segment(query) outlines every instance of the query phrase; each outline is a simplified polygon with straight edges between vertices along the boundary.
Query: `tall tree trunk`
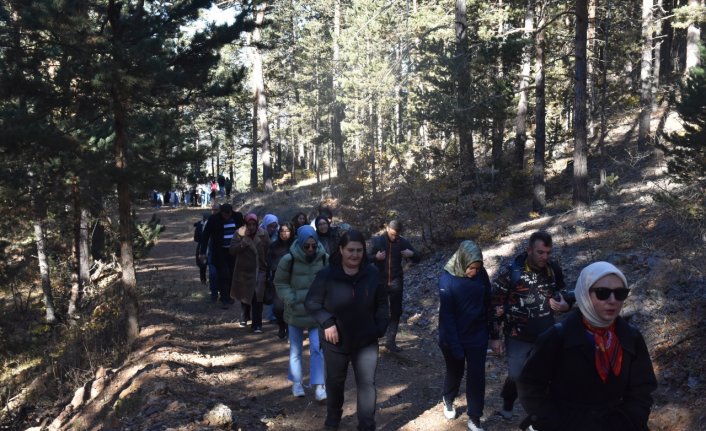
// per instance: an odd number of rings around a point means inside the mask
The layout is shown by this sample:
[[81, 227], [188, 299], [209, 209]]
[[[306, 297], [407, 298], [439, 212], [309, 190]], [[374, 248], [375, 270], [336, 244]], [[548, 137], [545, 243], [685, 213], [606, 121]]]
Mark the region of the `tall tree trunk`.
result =
[[47, 324], [53, 324], [57, 323], [57, 316], [53, 300], [53, 296], [50, 278], [49, 264], [46, 249], [46, 240], [44, 226], [44, 221], [46, 214], [46, 208], [32, 196], [31, 203], [34, 221], [33, 219], [35, 240], [37, 248], [37, 255], [44, 303], [46, 311], [45, 317]]
[[341, 0], [334, 0], [334, 14], [332, 42], [333, 42], [332, 83], [332, 122], [332, 136], [334, 144], [335, 160], [338, 178], [343, 179], [346, 175], [346, 168], [344, 160], [344, 149], [343, 137], [341, 127], [344, 111], [342, 103], [337, 100], [337, 94], [340, 89], [339, 78], [339, 50], [340, 32], [341, 10]]
[[[493, 124], [491, 150], [491, 160], [493, 172], [493, 179], [495, 170], [500, 168], [502, 164], [502, 158], [506, 116], [505, 104], [503, 103], [503, 109], [495, 109], [493, 113]], [[500, 82], [495, 86], [499, 90], [494, 97], [501, 101], [504, 96], [502, 95], [503, 87], [499, 84], [504, 80], [505, 68], [503, 60], [503, 56], [499, 55], [497, 66], [497, 78]], [[504, 19], [500, 19], [498, 25], [498, 35], [504, 32], [505, 23]], [[503, 11], [503, 0], [499, 0], [498, 9]]]
[[114, 148], [115, 156], [115, 165], [117, 173], [117, 181], [119, 216], [119, 231], [120, 253], [122, 271], [121, 276], [121, 281], [123, 292], [124, 306], [127, 317], [127, 342], [130, 346], [137, 338], [139, 334], [139, 313], [134, 262], [134, 255], [132, 239], [131, 202], [130, 196], [129, 177], [127, 170], [127, 136], [126, 109], [117, 82], [113, 84], [112, 93], [114, 116], [113, 126], [115, 134]]
[[[688, 73], [691, 68], [699, 66], [700, 62], [699, 46], [701, 34], [700, 25], [696, 20], [692, 19], [687, 29], [686, 44], [686, 64], [685, 73]], [[700, 0], [689, 0], [688, 5], [692, 10], [700, 6]]]
[[74, 178], [74, 182], [72, 185], [74, 220], [74, 229], [75, 233], [74, 237], [75, 257], [77, 274], [77, 278], [76, 282], [72, 282], [67, 314], [72, 323], [74, 322], [80, 299], [81, 294], [86, 286], [90, 283], [90, 268], [88, 236], [88, 211], [82, 207], [80, 186], [78, 178]]
[[589, 12], [587, 36], [587, 81], [588, 113], [588, 137], [595, 137], [596, 103], [595, 69], [594, 66], [595, 62], [596, 42], [596, 23], [597, 11], [599, 4], [599, 0], [589, 0]]
[[519, 80], [519, 99], [517, 107], [517, 112], [515, 120], [515, 167], [521, 171], [524, 167], [524, 157], [526, 141], [527, 115], [529, 107], [529, 102], [528, 91], [530, 82], [531, 66], [531, 56], [532, 50], [529, 42], [532, 37], [532, 33], [534, 29], [534, 0], [528, 0], [524, 23], [524, 30], [523, 39], [529, 43], [523, 48], [522, 61], [522, 65]]
[[257, 190], [258, 184], [258, 125], [257, 102], [256, 98], [252, 110], [252, 123], [251, 146], [251, 158], [250, 181], [250, 187], [252, 191]]
[[537, 0], [537, 7], [538, 31], [536, 35], [535, 48], [535, 119], [536, 123], [535, 130], [535, 143], [533, 173], [533, 210], [538, 212], [543, 210], [546, 205], [545, 174], [545, 159], [546, 131], [545, 120], [546, 116], [545, 101], [545, 32], [544, 28], [545, 22], [544, 7], [543, 0]]
[[586, 55], [587, 47], [588, 13], [588, 0], [576, 0], [575, 58], [574, 109], [574, 123], [573, 180], [573, 202], [575, 206], [582, 207], [588, 205], [588, 177], [587, 154], [587, 130], [586, 126], [587, 118], [586, 96], [587, 74], [587, 59]]
[[456, 0], [455, 13], [455, 31], [456, 39], [455, 70], [457, 89], [457, 97], [455, 113], [456, 124], [459, 137], [459, 146], [461, 162], [461, 169], [464, 179], [472, 178], [475, 168], [471, 118], [470, 71], [468, 48], [468, 31], [465, 0]]
[[605, 139], [608, 133], [608, 128], [606, 111], [606, 107], [608, 98], [607, 91], [607, 82], [610, 59], [609, 55], [610, 51], [609, 41], [610, 27], [612, 23], [612, 0], [607, 0], [606, 5], [606, 16], [603, 22], [603, 41], [601, 65], [601, 78], [600, 101], [600, 134], [598, 142], [600, 161], [600, 171], [601, 185], [603, 185], [606, 174], [605, 170], [607, 155], [605, 149]]
[[[663, 11], [663, 0], [657, 0], [653, 17], [655, 24], [653, 28], [652, 35], [654, 42], [654, 49], [652, 67], [652, 101], [653, 111], [656, 107], [658, 98], [657, 96], [660, 83], [661, 65], [662, 64], [661, 55], [663, 40], [666, 36], [664, 32], [665, 25], [664, 27]], [[656, 32], [659, 28], [659, 34]]]
[[642, 48], [640, 75], [640, 105], [641, 107], [639, 120], [638, 141], [638, 150], [643, 152], [646, 148], [650, 137], [650, 124], [652, 109], [652, 54], [653, 50], [652, 41], [652, 16], [653, 0], [643, 0], [642, 5], [642, 30], [641, 34]]
[[262, 152], [263, 176], [264, 192], [270, 192], [274, 191], [272, 178], [271, 157], [270, 153], [271, 143], [267, 110], [267, 101], [265, 87], [262, 57], [258, 46], [261, 41], [261, 29], [268, 4], [267, 0], [259, 2], [256, 8], [256, 13], [255, 26], [253, 30], [251, 51], [253, 64], [254, 109], [256, 114], [257, 122], [257, 143]]

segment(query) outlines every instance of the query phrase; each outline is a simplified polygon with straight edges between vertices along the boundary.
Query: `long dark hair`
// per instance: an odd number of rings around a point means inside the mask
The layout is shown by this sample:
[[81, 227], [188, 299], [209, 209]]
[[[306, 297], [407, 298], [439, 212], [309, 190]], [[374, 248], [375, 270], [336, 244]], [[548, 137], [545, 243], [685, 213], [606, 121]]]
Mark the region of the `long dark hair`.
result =
[[360, 242], [363, 246], [363, 257], [360, 264], [360, 268], [364, 267], [369, 263], [367, 254], [366, 243], [366, 239], [360, 231], [354, 230], [349, 230], [341, 235], [336, 249], [330, 257], [331, 265], [336, 265], [340, 266], [342, 263], [342, 257], [340, 249], [346, 246], [350, 242]]
[[[303, 225], [309, 224], [309, 221], [307, 215], [303, 212], [298, 212], [293, 216], [292, 221], [293, 226], [295, 227], [294, 231], [296, 234], [296, 229]], [[299, 224], [297, 220], [298, 220], [299, 216], [304, 216], [304, 220], [305, 220], [303, 224]]]
[[295, 239], [296, 233], [296, 232], [292, 223], [287, 221], [288, 222], [283, 222], [279, 227], [277, 237], [277, 241], [279, 242], [283, 242], [280, 236], [279, 235], [279, 231], [284, 227], [288, 228], [290, 232], [290, 236], [288, 241], [286, 242], [287, 246], [291, 246]]

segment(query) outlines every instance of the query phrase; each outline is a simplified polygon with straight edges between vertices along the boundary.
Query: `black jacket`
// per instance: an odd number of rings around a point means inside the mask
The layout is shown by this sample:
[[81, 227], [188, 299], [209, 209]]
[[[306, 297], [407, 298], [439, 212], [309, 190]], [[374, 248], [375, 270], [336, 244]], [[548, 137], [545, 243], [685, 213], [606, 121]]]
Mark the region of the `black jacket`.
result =
[[[393, 279], [398, 278], [403, 276], [402, 260], [401, 251], [407, 249], [411, 250], [415, 253], [410, 259], [415, 263], [420, 262], [420, 257], [416, 250], [414, 249], [406, 238], [399, 236], [394, 242], [390, 241], [386, 233], [372, 239], [371, 247], [368, 253], [368, 259], [373, 262], [381, 274], [382, 280], [384, 280], [386, 287], [390, 285]], [[386, 251], [386, 258], [382, 261], [378, 261], [375, 257], [378, 251]]]
[[648, 431], [647, 422], [653, 400], [651, 394], [656, 388], [657, 384], [648, 350], [641, 333], [620, 317], [616, 320], [615, 330], [623, 350], [621, 373], [616, 377], [610, 372], [604, 384], [595, 369], [593, 338], [588, 336], [582, 322], [582, 314], [576, 309], [564, 320], [542, 334], [538, 339], [517, 381], [519, 398], [529, 416], [525, 424], [531, 424], [541, 431]]
[[350, 353], [358, 349], [375, 343], [385, 334], [389, 321], [389, 308], [386, 290], [382, 286], [378, 272], [372, 265], [366, 265], [354, 276], [346, 275], [340, 263], [333, 262], [318, 273], [309, 290], [305, 300], [305, 307], [323, 329], [336, 325], [339, 335], [339, 343], [335, 345], [327, 343], [324, 337], [320, 337], [322, 343], [326, 343], [330, 349], [344, 353]]

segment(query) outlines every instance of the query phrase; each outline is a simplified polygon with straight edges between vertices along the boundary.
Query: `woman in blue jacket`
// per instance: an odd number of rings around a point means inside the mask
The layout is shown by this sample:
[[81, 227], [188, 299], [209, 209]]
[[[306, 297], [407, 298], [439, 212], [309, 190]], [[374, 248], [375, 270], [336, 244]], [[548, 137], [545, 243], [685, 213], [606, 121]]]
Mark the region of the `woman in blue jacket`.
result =
[[456, 413], [453, 403], [458, 393], [465, 368], [467, 372], [466, 385], [467, 411], [469, 416], [468, 427], [471, 431], [481, 431], [480, 418], [483, 412], [485, 389], [485, 364], [489, 338], [494, 341], [490, 344], [494, 351], [500, 351], [499, 333], [491, 321], [491, 287], [488, 275], [483, 266], [483, 259], [481, 250], [473, 241], [467, 240], [461, 243], [458, 249], [446, 264], [438, 283], [440, 300], [439, 319], [439, 343], [445, 362], [446, 370], [443, 389], [444, 416], [448, 419], [455, 419]]

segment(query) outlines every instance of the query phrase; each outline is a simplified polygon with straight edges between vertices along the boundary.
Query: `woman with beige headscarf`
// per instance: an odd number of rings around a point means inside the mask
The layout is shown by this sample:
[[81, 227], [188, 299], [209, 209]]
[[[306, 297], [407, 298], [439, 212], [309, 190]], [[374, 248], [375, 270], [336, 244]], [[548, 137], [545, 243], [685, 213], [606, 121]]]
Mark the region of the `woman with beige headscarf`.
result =
[[590, 430], [613, 431], [648, 431], [647, 422], [653, 401], [651, 395], [657, 385], [650, 357], [644, 340], [639, 330], [627, 323], [619, 314], [625, 300], [630, 292], [626, 278], [620, 270], [608, 262], [595, 262], [582, 270], [576, 283], [575, 294], [578, 308], [563, 321], [543, 333], [539, 338], [523, 369], [518, 382], [519, 398], [528, 415], [523, 425], [539, 431], [565, 430], [578, 431]]

